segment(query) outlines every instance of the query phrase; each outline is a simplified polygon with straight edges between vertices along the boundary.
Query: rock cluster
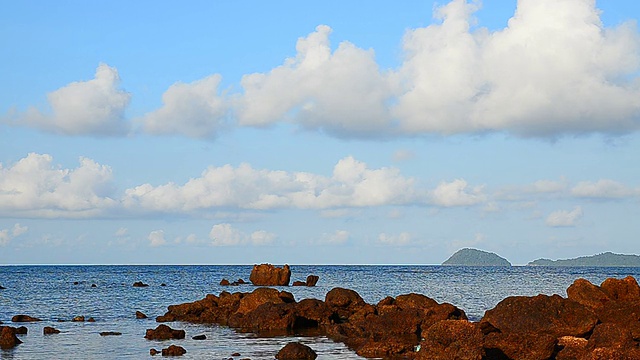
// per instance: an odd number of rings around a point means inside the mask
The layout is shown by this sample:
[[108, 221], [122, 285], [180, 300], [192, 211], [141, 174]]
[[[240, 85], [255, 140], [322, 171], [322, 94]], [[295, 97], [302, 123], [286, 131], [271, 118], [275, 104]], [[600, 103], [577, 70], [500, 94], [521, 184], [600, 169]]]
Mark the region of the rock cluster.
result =
[[294, 281], [292, 285], [293, 286], [303, 286], [312, 287], [316, 285], [319, 279], [319, 277], [315, 275], [309, 275], [306, 280], [307, 281]]
[[366, 357], [443, 360], [448, 359], [473, 360], [545, 360], [640, 359], [640, 287], [633, 277], [621, 279], [607, 279], [599, 287], [583, 279], [576, 280], [567, 290], [567, 299], [558, 295], [518, 296], [508, 297], [486, 313], [479, 322], [468, 322], [464, 311], [450, 304], [437, 302], [423, 295], [411, 294], [385, 298], [375, 305], [366, 303], [356, 291], [336, 287], [328, 292], [324, 300], [306, 299], [296, 302], [291, 293], [269, 288], [259, 288], [250, 293], [237, 293], [222, 292], [219, 296], [209, 295], [195, 302], [169, 306], [167, 314], [156, 318], [158, 322], [171, 321], [184, 321], [198, 323], [215, 323], [263, 335], [272, 335], [311, 332], [324, 335], [346, 344], [360, 355]]
[[253, 285], [260, 286], [288, 286], [290, 281], [291, 273], [290, 267], [286, 263], [281, 269], [270, 264], [262, 264], [260, 265], [254, 265], [250, 275], [250, 281]]

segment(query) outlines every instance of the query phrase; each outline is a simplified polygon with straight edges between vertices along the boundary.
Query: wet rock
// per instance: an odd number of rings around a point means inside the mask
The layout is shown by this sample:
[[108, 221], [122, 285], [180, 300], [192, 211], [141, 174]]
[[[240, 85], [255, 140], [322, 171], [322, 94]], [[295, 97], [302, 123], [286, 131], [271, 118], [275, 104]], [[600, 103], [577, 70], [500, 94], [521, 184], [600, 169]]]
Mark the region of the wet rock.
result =
[[237, 352], [234, 353], [230, 355], [233, 357], [237, 357], [241, 356], [241, 354]]
[[206, 340], [206, 335], [202, 334], [201, 335], [197, 335], [192, 337], [193, 340]]
[[16, 334], [22, 335], [26, 335], [28, 332], [28, 328], [24, 326], [21, 326], [16, 328]]
[[273, 303], [275, 304], [295, 302], [292, 294], [284, 291], [279, 291], [272, 288], [258, 288], [241, 299], [236, 312], [242, 314], [246, 314], [254, 310], [264, 303]]
[[152, 348], [150, 350], [150, 355], [153, 356], [157, 355], [157, 354], [161, 352], [156, 349]]
[[136, 311], [135, 315], [136, 317], [136, 319], [146, 319], [147, 317], [147, 315], [139, 311]]
[[306, 286], [306, 282], [300, 281], [294, 281], [292, 284], [292, 286]]
[[107, 331], [105, 332], [100, 332], [99, 335], [102, 336], [119, 336], [123, 334], [120, 332], [111, 331]]
[[79, 285], [79, 282], [78, 281], [74, 281], [73, 284], [74, 285]]
[[464, 360], [481, 360], [485, 354], [482, 344], [483, 342], [483, 335], [479, 328], [476, 324], [461, 320], [443, 320], [431, 326], [427, 330], [422, 332], [423, 339], [420, 344], [420, 349], [416, 357], [417, 360], [447, 360], [451, 359]]
[[41, 319], [29, 316], [30, 315], [16, 315], [14, 316], [13, 316], [11, 321], [14, 322], [36, 322], [41, 321]]
[[306, 286], [311, 287], [316, 286], [317, 283], [319, 279], [319, 277], [315, 275], [308, 275], [306, 279]]
[[177, 330], [173, 329], [166, 325], [162, 324], [155, 329], [147, 329], [146, 332], [145, 338], [149, 340], [159, 340], [180, 339], [184, 339], [186, 335], [184, 330]]
[[163, 357], [166, 356], [181, 356], [187, 353], [187, 352], [183, 347], [175, 345], [171, 345], [167, 348], [163, 348], [161, 353]]
[[47, 326], [43, 328], [43, 334], [46, 335], [56, 334], [60, 333], [60, 330], [56, 329], [52, 327]]
[[92, 284], [91, 286], [92, 288], [96, 288], [98, 286], [96, 284]]
[[133, 287], [148, 287], [149, 285], [144, 283], [140, 281], [136, 281], [138, 282], [134, 282]]
[[276, 354], [275, 358], [279, 360], [313, 360], [317, 358], [317, 354], [310, 347], [305, 345], [298, 342], [291, 342], [287, 344]]
[[83, 322], [85, 321], [85, 317], [83, 316], [76, 316], [70, 321], [75, 322]]
[[165, 287], [168, 286], [164, 283], [161, 283], [160, 285], [161, 287]]
[[219, 285], [224, 286], [229, 286], [230, 284], [229, 280], [226, 279], [222, 279], [219, 284]]
[[286, 263], [281, 269], [270, 264], [262, 264], [260, 265], [254, 265], [250, 275], [250, 281], [253, 285], [260, 286], [288, 286], [290, 281], [291, 272], [290, 268]]
[[16, 333], [16, 328], [8, 326], [0, 326], [0, 349], [10, 349], [23, 342], [17, 338]]

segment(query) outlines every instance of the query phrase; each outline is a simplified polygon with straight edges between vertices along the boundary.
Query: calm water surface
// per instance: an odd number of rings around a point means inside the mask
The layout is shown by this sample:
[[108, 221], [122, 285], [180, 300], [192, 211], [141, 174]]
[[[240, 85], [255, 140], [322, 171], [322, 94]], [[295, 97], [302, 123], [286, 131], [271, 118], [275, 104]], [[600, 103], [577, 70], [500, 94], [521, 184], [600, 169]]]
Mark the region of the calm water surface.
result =
[[[363, 359], [343, 345], [322, 337], [290, 337], [260, 338], [215, 325], [208, 326], [183, 323], [166, 323], [173, 328], [184, 329], [187, 334], [186, 339], [161, 342], [144, 340], [145, 330], [158, 326], [154, 317], [164, 314], [168, 305], [198, 300], [210, 293], [217, 294], [224, 290], [250, 292], [254, 286], [222, 287], [218, 284], [223, 277], [231, 281], [241, 278], [248, 280], [252, 266], [159, 266], [0, 266], [0, 284], [7, 289], [0, 291], [0, 321], [7, 325], [28, 327], [28, 334], [19, 336], [24, 343], [11, 350], [0, 350], [0, 359], [133, 359], [150, 358], [149, 348], [161, 349], [171, 344], [179, 345], [188, 350], [183, 359], [228, 359], [232, 353], [239, 352], [242, 358], [273, 359], [278, 350], [288, 342], [296, 340], [311, 346], [318, 354], [320, 359]], [[640, 268], [587, 268], [523, 267], [501, 268], [418, 266], [327, 266], [293, 265], [292, 280], [303, 280], [311, 273], [320, 277], [317, 287], [286, 287], [298, 301], [305, 298], [324, 299], [325, 294], [334, 287], [354, 288], [368, 303], [376, 303], [386, 296], [395, 296], [412, 292], [424, 294], [440, 302], [449, 302], [463, 309], [472, 320], [479, 320], [485, 312], [507, 296], [519, 295], [558, 294], [566, 297], [566, 289], [576, 278], [585, 278], [598, 285], [609, 276], [620, 278], [630, 275], [640, 279]], [[40, 318], [43, 322], [15, 324], [10, 321], [15, 314], [25, 314]], [[78, 315], [95, 318], [96, 323], [78, 323], [68, 321]], [[46, 325], [62, 330], [60, 334], [45, 336], [41, 333]], [[102, 331], [121, 331], [121, 336], [100, 337]], [[134, 313], [138, 310], [144, 312], [150, 319], [137, 320]], [[131, 285], [138, 280], [150, 286], [138, 289]], [[208, 339], [201, 341], [191, 340], [192, 336], [205, 334]]]

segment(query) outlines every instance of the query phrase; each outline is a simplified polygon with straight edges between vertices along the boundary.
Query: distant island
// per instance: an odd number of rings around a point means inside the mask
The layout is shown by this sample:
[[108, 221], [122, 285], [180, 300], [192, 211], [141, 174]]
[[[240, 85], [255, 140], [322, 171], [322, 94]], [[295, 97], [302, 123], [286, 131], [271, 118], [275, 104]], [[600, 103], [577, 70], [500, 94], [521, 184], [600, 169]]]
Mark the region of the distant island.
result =
[[494, 253], [484, 251], [470, 248], [465, 248], [460, 250], [459, 250], [443, 263], [441, 265], [458, 266], [511, 266], [510, 262], [504, 258]]
[[528, 263], [529, 266], [566, 266], [577, 267], [581, 266], [590, 267], [640, 267], [640, 256], [636, 255], [617, 254], [609, 252], [599, 254], [590, 256], [586, 256], [570, 259], [551, 260], [549, 259], [539, 259]]

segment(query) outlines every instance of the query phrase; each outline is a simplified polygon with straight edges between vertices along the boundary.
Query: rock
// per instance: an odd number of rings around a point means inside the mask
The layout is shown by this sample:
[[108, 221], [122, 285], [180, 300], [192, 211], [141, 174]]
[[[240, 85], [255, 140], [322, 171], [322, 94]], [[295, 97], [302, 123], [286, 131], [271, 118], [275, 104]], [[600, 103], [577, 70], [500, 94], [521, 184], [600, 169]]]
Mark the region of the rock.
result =
[[311, 287], [316, 286], [317, 283], [319, 279], [319, 277], [315, 275], [308, 275], [306, 279], [306, 286]]
[[75, 322], [83, 322], [85, 321], [85, 317], [83, 316], [76, 316], [70, 321]]
[[187, 353], [187, 352], [183, 347], [175, 345], [170, 345], [168, 348], [162, 349], [162, 353], [161, 351], [162, 356], [181, 356]]
[[56, 334], [60, 333], [60, 330], [56, 329], [52, 327], [46, 326], [45, 328], [44, 326], [43, 333], [45, 335]]
[[510, 333], [502, 334], [495, 332], [485, 335], [484, 342], [485, 353], [488, 359], [507, 359], [530, 360], [544, 360], [551, 359], [554, 353], [557, 338], [551, 335], [543, 333]]
[[149, 285], [144, 283], [140, 281], [136, 282], [134, 282], [133, 287], [148, 287]]
[[41, 321], [41, 319], [33, 317], [26, 315], [16, 315], [14, 316], [13, 316], [11, 321], [14, 322], [36, 322]]
[[604, 293], [605, 293], [611, 298], [616, 300], [625, 301], [640, 300], [640, 287], [637, 282], [632, 276], [628, 276], [623, 279], [608, 278], [602, 283], [600, 287]]
[[229, 280], [226, 279], [222, 279], [219, 284], [219, 285], [224, 286], [229, 286], [230, 284]]
[[168, 286], [164, 283], [161, 283], [160, 285], [161, 287], [165, 287]]
[[92, 288], [96, 288], [98, 286], [96, 284], [92, 284], [91, 286]]
[[161, 352], [153, 348], [151, 349], [150, 350], [150, 355], [153, 356], [157, 355], [157, 354]]
[[24, 326], [21, 326], [16, 328], [16, 334], [25, 335], [28, 333], [28, 328]]
[[270, 288], [259, 288], [248, 294], [241, 299], [236, 312], [242, 314], [246, 314], [258, 308], [259, 306], [268, 302], [278, 304], [288, 302], [294, 302], [293, 296], [290, 293]]
[[346, 320], [352, 314], [365, 305], [365, 303], [361, 296], [356, 291], [337, 287], [330, 290], [325, 297], [325, 302], [328, 307], [335, 310], [337, 318], [340, 321]]
[[309, 347], [305, 345], [298, 342], [290, 342], [283, 347], [276, 355], [275, 358], [279, 360], [313, 360], [317, 358], [317, 354]]
[[192, 337], [193, 340], [206, 340], [206, 335], [202, 334], [201, 335], [197, 335]]
[[136, 317], [136, 319], [146, 319], [147, 317], [147, 315], [139, 311], [136, 311], [135, 315]]
[[292, 284], [292, 286], [306, 286], [306, 282], [300, 281], [294, 281]]
[[239, 285], [243, 285], [248, 283], [241, 278], [240, 278], [233, 283], [235, 283]]
[[260, 265], [254, 265], [250, 275], [250, 281], [253, 285], [260, 286], [288, 286], [290, 281], [291, 272], [290, 268], [286, 263], [281, 269], [270, 264], [262, 264]]
[[100, 332], [99, 335], [102, 336], [119, 336], [123, 334], [120, 332], [110, 331], [106, 331], [108, 332]]
[[577, 302], [592, 309], [600, 308], [610, 301], [612, 300], [601, 288], [584, 279], [576, 279], [567, 290], [567, 294], [569, 299]]
[[184, 339], [186, 334], [184, 330], [175, 330], [166, 325], [162, 324], [155, 329], [147, 329], [146, 332], [145, 338], [149, 340], [158, 340], [179, 339]]
[[95, 322], [96, 321], [93, 317], [89, 317], [87, 320], [87, 322]]
[[23, 342], [17, 338], [16, 333], [16, 328], [8, 326], [0, 326], [0, 349], [10, 349]]
[[415, 360], [447, 360], [451, 359], [464, 360], [482, 360], [484, 355], [483, 342], [483, 335], [479, 328], [476, 324], [461, 320], [446, 320], [438, 322], [431, 326], [425, 331], [422, 332], [423, 339], [420, 344], [420, 348]]
[[568, 336], [564, 336], [559, 338], [557, 342], [557, 347], [561, 349], [556, 356], [556, 360], [573, 360], [580, 359], [586, 356], [586, 348], [588, 343], [587, 339], [583, 338]]
[[5, 290], [6, 288], [1, 285], [0, 286], [0, 290]]
[[79, 282], [78, 281], [74, 281], [73, 284], [74, 285], [79, 285]]
[[234, 353], [230, 355], [233, 357], [237, 357], [241, 356], [241, 354], [237, 352]]

